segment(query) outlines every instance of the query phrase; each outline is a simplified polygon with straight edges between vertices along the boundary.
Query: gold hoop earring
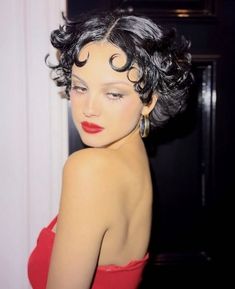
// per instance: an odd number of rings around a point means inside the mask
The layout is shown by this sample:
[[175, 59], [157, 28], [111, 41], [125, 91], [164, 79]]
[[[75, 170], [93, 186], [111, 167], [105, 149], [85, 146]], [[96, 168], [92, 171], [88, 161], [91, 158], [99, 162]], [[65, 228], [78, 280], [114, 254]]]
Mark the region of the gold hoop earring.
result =
[[142, 138], [144, 138], [148, 136], [149, 135], [150, 127], [149, 115], [141, 115], [140, 124], [140, 134]]

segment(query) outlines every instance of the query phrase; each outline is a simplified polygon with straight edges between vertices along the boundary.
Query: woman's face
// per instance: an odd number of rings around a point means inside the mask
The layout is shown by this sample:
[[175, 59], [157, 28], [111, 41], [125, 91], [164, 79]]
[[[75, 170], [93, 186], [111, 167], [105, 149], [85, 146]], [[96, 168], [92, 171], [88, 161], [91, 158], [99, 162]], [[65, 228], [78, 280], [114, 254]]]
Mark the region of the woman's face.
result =
[[[138, 94], [134, 89], [133, 83], [127, 77], [127, 72], [118, 72], [112, 69], [109, 63], [110, 56], [117, 55], [113, 60], [114, 67], [122, 67], [126, 61], [126, 55], [121, 49], [107, 42], [92, 42], [82, 48], [79, 57], [80, 61], [88, 59], [85, 65], [81, 67], [73, 65], [72, 70], [72, 79], [70, 96], [73, 120], [82, 140], [85, 145], [92, 147], [106, 147], [124, 138], [134, 130], [138, 125], [143, 106]], [[137, 80], [137, 68], [130, 73], [131, 80]]]

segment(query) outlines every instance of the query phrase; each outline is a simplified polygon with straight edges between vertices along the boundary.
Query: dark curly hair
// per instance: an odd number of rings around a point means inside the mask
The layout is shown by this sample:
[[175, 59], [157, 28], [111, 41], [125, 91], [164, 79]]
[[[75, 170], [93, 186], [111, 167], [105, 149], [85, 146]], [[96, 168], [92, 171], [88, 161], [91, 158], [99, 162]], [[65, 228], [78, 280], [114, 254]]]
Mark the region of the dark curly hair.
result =
[[149, 115], [151, 128], [160, 127], [185, 107], [189, 88], [192, 82], [193, 77], [190, 71], [191, 63], [191, 56], [188, 51], [191, 43], [183, 37], [179, 41], [175, 29], [167, 30], [156, 24], [150, 19], [146, 17], [130, 15], [126, 15], [115, 12], [107, 12], [109, 13], [84, 14], [76, 20], [69, 20], [64, 17], [65, 24], [51, 33], [51, 42], [54, 47], [58, 49], [58, 65], [47, 64], [53, 71], [53, 79], [58, 86], [65, 86], [65, 95], [69, 100], [69, 93], [71, 86], [71, 72], [73, 63], [80, 67], [84, 65], [86, 61], [79, 61], [78, 56], [81, 49], [87, 44], [91, 42], [105, 40], [121, 48], [127, 54], [127, 60], [124, 66], [120, 68], [115, 67], [112, 63], [115, 55], [110, 58], [110, 64], [114, 70], [122, 72], [125, 71], [130, 72], [134, 64], [137, 64], [140, 74], [139, 80], [133, 83], [135, 90], [139, 93], [141, 101], [145, 104], [150, 103], [153, 93], [158, 94], [158, 99], [157, 104]]

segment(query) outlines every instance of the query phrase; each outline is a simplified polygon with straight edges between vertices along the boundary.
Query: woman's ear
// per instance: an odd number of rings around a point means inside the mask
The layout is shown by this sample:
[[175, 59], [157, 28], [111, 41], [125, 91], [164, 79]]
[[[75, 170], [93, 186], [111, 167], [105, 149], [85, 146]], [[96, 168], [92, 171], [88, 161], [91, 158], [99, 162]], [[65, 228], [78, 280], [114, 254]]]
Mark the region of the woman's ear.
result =
[[142, 113], [140, 114], [144, 115], [148, 115], [154, 108], [156, 104], [158, 99], [158, 95], [154, 94], [152, 96], [151, 102], [147, 103], [149, 104], [144, 104], [142, 111]]

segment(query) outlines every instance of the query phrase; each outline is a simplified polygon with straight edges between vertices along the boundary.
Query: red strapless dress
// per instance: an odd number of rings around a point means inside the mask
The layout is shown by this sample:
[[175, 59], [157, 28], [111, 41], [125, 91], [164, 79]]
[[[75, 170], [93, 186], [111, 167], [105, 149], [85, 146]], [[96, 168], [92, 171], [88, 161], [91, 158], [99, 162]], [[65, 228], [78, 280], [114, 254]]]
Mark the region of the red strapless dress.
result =
[[[132, 261], [124, 266], [109, 265], [105, 266], [99, 266], [97, 269], [93, 284], [92, 289], [136, 289], [140, 283], [144, 267], [147, 262], [148, 258], [148, 253], [144, 258], [140, 260]], [[46, 227], [42, 229], [37, 240], [37, 245], [31, 254], [28, 263], [28, 277], [30, 282], [33, 289], [46, 289], [47, 278], [49, 269], [50, 260], [55, 234], [52, 230], [57, 220], [57, 217], [55, 217], [50, 224]]]

